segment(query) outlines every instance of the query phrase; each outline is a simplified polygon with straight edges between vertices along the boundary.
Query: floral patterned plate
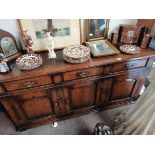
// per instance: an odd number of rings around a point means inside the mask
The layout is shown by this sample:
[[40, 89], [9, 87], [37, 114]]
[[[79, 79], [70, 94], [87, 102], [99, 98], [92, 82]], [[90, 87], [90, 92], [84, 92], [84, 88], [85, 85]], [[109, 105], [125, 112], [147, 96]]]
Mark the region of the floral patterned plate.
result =
[[16, 59], [16, 63], [18, 67], [22, 70], [30, 70], [34, 69], [38, 67], [42, 64], [42, 59], [40, 55], [32, 53], [33, 54], [27, 54], [23, 55]]
[[138, 46], [134, 45], [129, 45], [125, 44], [127, 45], [121, 45], [120, 48], [121, 51], [127, 54], [135, 54], [140, 53], [140, 49], [141, 50]]

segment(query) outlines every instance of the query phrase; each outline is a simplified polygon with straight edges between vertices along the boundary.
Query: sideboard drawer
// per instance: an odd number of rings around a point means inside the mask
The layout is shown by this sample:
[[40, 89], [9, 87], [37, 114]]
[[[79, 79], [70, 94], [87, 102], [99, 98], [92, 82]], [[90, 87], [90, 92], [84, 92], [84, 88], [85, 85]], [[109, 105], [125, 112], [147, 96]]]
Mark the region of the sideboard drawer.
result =
[[40, 86], [50, 84], [52, 83], [51, 78], [50, 76], [41, 76], [43, 77], [39, 77], [28, 79], [23, 80], [8, 82], [4, 83], [4, 87], [5, 87], [7, 91], [11, 91], [16, 90], [30, 88]]
[[84, 69], [86, 70], [81, 70], [70, 72], [68, 72], [64, 73], [64, 81], [72, 80], [76, 79], [83, 78], [87, 77], [92, 76], [103, 74], [104, 68], [105, 67], [93, 67], [95, 68]]
[[147, 59], [142, 59], [138, 60], [131, 61], [120, 63], [113, 65], [112, 64], [111, 71], [112, 72], [116, 72], [128, 70], [142, 67], [145, 67], [147, 62]]

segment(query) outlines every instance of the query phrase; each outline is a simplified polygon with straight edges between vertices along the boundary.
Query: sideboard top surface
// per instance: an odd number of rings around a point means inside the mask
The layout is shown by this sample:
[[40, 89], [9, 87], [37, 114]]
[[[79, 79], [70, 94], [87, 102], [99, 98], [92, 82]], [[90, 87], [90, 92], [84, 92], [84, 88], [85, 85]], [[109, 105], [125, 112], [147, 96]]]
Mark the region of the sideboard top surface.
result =
[[122, 62], [127, 61], [150, 57], [155, 57], [155, 50], [154, 50], [150, 48], [149, 49], [145, 49], [141, 50], [141, 53], [134, 55], [129, 55], [120, 53], [120, 54], [115, 55], [96, 58], [90, 57], [92, 58], [88, 61], [84, 63], [80, 64], [71, 64], [64, 61], [62, 55], [62, 51], [56, 51], [57, 57], [55, 60], [49, 60], [48, 57], [47, 52], [45, 53], [41, 53], [41, 55], [43, 59], [43, 63], [39, 68], [29, 71], [22, 71], [17, 67], [15, 61], [12, 65], [12, 70], [10, 73], [3, 75], [1, 73], [0, 78], [0, 82], [9, 81], [18, 80], [35, 77], [50, 74], [59, 73], [76, 70], [84, 69], [97, 66], [104, 65], [110, 65], [110, 64]]

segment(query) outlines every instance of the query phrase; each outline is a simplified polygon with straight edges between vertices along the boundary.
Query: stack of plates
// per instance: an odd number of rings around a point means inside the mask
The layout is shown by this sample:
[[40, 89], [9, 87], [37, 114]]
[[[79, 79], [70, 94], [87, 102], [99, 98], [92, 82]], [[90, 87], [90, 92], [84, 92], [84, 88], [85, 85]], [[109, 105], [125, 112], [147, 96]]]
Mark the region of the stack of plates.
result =
[[82, 45], [73, 45], [66, 47], [63, 51], [63, 56], [64, 60], [70, 63], [82, 63], [90, 59], [90, 50], [86, 47]]

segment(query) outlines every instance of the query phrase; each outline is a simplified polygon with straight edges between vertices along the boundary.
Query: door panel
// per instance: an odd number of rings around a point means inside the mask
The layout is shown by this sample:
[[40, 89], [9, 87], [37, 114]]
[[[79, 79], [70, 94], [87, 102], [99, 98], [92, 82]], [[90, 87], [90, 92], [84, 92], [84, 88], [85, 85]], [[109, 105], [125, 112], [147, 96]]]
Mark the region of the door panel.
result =
[[129, 72], [123, 75], [124, 74], [122, 74], [118, 76], [113, 78], [113, 82], [111, 92], [111, 101], [114, 101], [120, 99], [126, 98], [130, 98], [132, 97], [132, 93], [134, 90], [135, 88], [136, 90], [136, 85], [138, 81], [139, 76], [139, 72]]
[[88, 81], [86, 82], [81, 82], [77, 84], [75, 84], [71, 86], [69, 86], [69, 90], [71, 102], [71, 106], [72, 110], [74, 110], [87, 107], [92, 106], [94, 105], [95, 99], [96, 83], [93, 81]]
[[29, 119], [34, 118], [39, 116], [48, 114], [52, 113], [52, 109], [51, 107], [49, 98], [45, 97], [39, 97], [41, 98], [36, 98], [24, 101], [22, 104], [22, 107], [25, 113]]
[[45, 92], [42, 90], [38, 91], [32, 91], [28, 93], [26, 93], [19, 95], [13, 96], [14, 104], [14, 108], [21, 119], [26, 120], [26, 119], [28, 120], [53, 114], [53, 110], [52, 109], [50, 100], [47, 96]]

